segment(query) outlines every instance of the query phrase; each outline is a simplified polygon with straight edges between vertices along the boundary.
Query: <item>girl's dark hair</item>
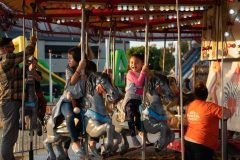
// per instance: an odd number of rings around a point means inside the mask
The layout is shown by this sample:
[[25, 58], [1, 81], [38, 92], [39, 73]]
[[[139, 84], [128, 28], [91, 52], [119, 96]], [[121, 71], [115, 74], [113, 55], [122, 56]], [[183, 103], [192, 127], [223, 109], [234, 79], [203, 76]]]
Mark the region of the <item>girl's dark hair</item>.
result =
[[197, 82], [194, 88], [194, 92], [196, 100], [197, 99], [204, 100], [205, 101], [207, 99], [208, 95], [208, 90], [205, 85], [204, 82], [200, 81], [201, 82]]
[[78, 63], [80, 62], [81, 58], [81, 48], [79, 47], [72, 47], [74, 48], [70, 48], [68, 51], [68, 54], [72, 55], [73, 59]]
[[[81, 48], [79, 47], [73, 47], [69, 49], [68, 52], [69, 55], [73, 55], [72, 56], [74, 60], [74, 62], [75, 60], [77, 64], [80, 62], [81, 58]], [[76, 67], [69, 67], [69, 65], [66, 67], [74, 73], [76, 69]]]
[[144, 54], [142, 54], [136, 53], [138, 54], [134, 54], [130, 56], [130, 58], [134, 57], [140, 60], [144, 63]]

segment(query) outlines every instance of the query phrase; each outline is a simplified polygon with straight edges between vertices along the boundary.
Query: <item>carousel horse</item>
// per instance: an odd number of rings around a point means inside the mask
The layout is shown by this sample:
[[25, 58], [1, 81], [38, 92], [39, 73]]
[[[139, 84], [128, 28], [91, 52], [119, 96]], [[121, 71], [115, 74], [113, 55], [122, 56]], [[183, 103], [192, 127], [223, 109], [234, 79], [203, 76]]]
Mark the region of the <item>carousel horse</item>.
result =
[[108, 113], [104, 102], [103, 95], [104, 93], [106, 96], [106, 100], [111, 103], [114, 103], [118, 101], [121, 97], [117, 88], [113, 87], [113, 86], [110, 79], [108, 75], [104, 73], [100, 74], [101, 73], [93, 73], [95, 74], [90, 74], [86, 86], [86, 98], [88, 102], [87, 106], [89, 106], [85, 114], [85, 115], [88, 119], [86, 129], [86, 131], [90, 137], [94, 137], [94, 138], [103, 136], [107, 137], [104, 140], [104, 149], [106, 154], [110, 154], [115, 152], [118, 148], [118, 146], [121, 142], [121, 135], [116, 132], [111, 120], [111, 118]]
[[[57, 122], [56, 127], [53, 127], [53, 121], [51, 117], [51, 115], [46, 115], [44, 119], [46, 125], [47, 135], [47, 136], [43, 143], [48, 152], [48, 155], [47, 160], [71, 160], [68, 156], [67, 151], [70, 145], [71, 140], [69, 136], [69, 133], [66, 126], [66, 121], [63, 116], [59, 116], [57, 120]], [[84, 113], [85, 115], [86, 110], [83, 106], [83, 104], [79, 104], [80, 107], [81, 105], [80, 113], [76, 115], [74, 120], [77, 130], [78, 131], [81, 138], [80, 142], [82, 147], [83, 145], [83, 138], [86, 137], [85, 124], [85, 118]], [[83, 158], [85, 155], [83, 146], [82, 148], [82, 152], [78, 154], [77, 154], [79, 158]], [[53, 143], [55, 144], [57, 152], [58, 152], [58, 156], [57, 158], [52, 145]], [[63, 147], [63, 145], [65, 145], [68, 144], [67, 146]]]
[[[84, 135], [86, 131], [91, 137], [98, 137], [105, 134], [107, 135], [107, 139], [106, 143], [107, 149], [112, 148], [112, 144], [115, 148], [120, 142], [120, 138], [112, 140], [118, 135], [114, 133], [114, 128], [110, 122], [103, 122], [107, 119], [107, 115], [105, 111], [105, 107], [103, 97], [103, 95], [98, 93], [97, 88], [99, 88], [106, 95], [106, 99], [110, 102], [115, 102], [118, 98], [118, 90], [112, 86], [110, 78], [106, 74], [96, 73], [91, 73], [86, 83], [86, 88], [81, 88], [86, 91], [85, 97], [83, 98], [83, 102], [80, 114], [78, 118], [80, 122], [78, 128], [80, 133]], [[61, 159], [62, 160], [69, 159], [64, 150], [62, 143], [69, 138], [68, 132], [64, 123], [63, 117], [59, 117], [58, 123], [57, 127], [53, 128], [52, 118], [49, 118], [46, 125], [47, 131], [47, 137], [44, 142], [45, 147], [47, 148], [48, 154], [48, 159], [51, 160]], [[57, 159], [52, 146], [52, 142], [56, 144], [56, 148], [59, 156]], [[80, 158], [84, 157], [84, 155], [79, 155]]]
[[[177, 112], [172, 110], [172, 108], [173, 108], [180, 105], [180, 90], [176, 80], [174, 77], [168, 77], [169, 81], [169, 85], [171, 89], [175, 96], [174, 97], [172, 101], [166, 105], [166, 110], [168, 117], [168, 123], [171, 128], [175, 128], [178, 129], [180, 125], [180, 118], [175, 116], [176, 114], [177, 116]], [[193, 92], [184, 92], [184, 90], [182, 94], [183, 96], [183, 106], [185, 106], [191, 102], [194, 98], [194, 96]]]
[[[165, 111], [162, 105], [162, 101], [166, 101], [168, 102], [173, 98], [173, 94], [169, 86], [168, 80], [166, 76], [160, 75], [154, 75], [150, 80], [148, 86], [149, 86], [148, 90], [146, 94], [147, 104], [145, 109], [143, 111], [143, 107], [140, 106], [140, 111], [142, 107], [142, 120], [143, 128], [144, 132], [155, 134], [155, 133], [159, 133], [160, 135], [157, 141], [154, 146], [157, 151], [161, 150], [165, 148], [170, 142], [174, 140], [174, 135], [172, 131], [170, 129], [167, 124], [167, 118], [165, 112]], [[128, 127], [127, 122], [123, 120], [124, 113], [120, 111], [123, 106], [119, 108], [119, 105], [118, 107], [118, 111], [114, 113], [112, 118], [117, 132], [121, 133], [123, 140], [123, 144], [120, 149], [122, 149], [119, 151], [123, 154], [126, 153], [129, 147], [129, 144], [126, 137], [129, 128]]]

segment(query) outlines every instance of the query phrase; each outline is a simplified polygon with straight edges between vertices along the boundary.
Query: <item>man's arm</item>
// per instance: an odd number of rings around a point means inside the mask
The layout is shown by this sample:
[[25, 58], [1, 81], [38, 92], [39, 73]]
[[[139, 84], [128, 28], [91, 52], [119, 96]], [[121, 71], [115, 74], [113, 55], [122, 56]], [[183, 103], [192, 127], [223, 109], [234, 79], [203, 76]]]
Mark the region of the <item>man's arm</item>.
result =
[[[30, 43], [25, 49], [26, 57], [27, 58], [28, 58], [34, 54], [35, 47], [36, 43], [36, 39], [37, 40], [35, 36], [33, 36], [32, 38], [31, 36]], [[15, 56], [15, 64], [18, 64], [22, 62], [23, 60], [23, 52], [18, 52], [20, 53], [16, 53]]]

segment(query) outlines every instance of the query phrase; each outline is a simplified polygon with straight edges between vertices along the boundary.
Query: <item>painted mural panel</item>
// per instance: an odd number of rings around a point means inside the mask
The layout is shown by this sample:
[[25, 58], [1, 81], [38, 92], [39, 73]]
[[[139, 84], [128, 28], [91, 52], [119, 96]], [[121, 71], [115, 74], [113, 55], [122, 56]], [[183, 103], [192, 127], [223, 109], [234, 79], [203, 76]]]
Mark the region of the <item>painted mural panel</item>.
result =
[[228, 107], [232, 113], [232, 117], [228, 120], [228, 130], [236, 131], [240, 132], [240, 124], [239, 126], [240, 118], [240, 62], [224, 62], [223, 67], [223, 82], [224, 92], [225, 93], [221, 94], [222, 91], [221, 86], [222, 85], [221, 78], [221, 69], [222, 69], [220, 64], [221, 63], [216, 61], [211, 64], [208, 77], [207, 84], [208, 89], [209, 93], [208, 101], [210, 101], [216, 103], [220, 105], [222, 104], [222, 97], [220, 96], [223, 96], [223, 106]]

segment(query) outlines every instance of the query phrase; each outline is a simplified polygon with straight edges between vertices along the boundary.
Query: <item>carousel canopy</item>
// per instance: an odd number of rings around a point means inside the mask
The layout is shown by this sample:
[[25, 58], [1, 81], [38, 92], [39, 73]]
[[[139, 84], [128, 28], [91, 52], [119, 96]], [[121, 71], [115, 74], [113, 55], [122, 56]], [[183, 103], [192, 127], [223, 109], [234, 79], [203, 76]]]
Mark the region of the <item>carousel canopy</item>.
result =
[[[96, 0], [86, 0], [85, 9], [86, 7], [86, 16], [89, 35], [96, 36], [103, 32], [103, 36], [108, 36], [109, 31], [113, 31], [116, 38], [122, 38], [138, 40], [143, 40], [144, 36], [146, 19], [148, 19], [149, 23], [150, 40], [154, 40], [169, 39], [173, 40], [177, 39], [177, 20], [175, 0], [147, 0], [143, 1], [135, 0], [104, 0], [100, 1]], [[32, 19], [36, 19], [35, 27], [40, 34], [54, 35], [64, 35], [79, 36], [80, 32], [82, 11], [82, 0], [68, 0], [70, 1], [60, 0], [3, 0], [0, 3], [0, 16], [1, 28], [4, 30], [8, 30], [11, 26], [15, 29], [21, 30], [22, 24], [22, 18], [24, 17], [29, 21], [25, 24], [27, 29], [31, 29], [32, 25]], [[203, 12], [217, 4], [218, 0], [179, 0], [179, 7], [178, 9], [180, 13], [179, 17], [181, 29], [181, 38], [194, 39], [200, 39], [203, 26], [202, 24]], [[147, 11], [146, 6], [150, 9]]]

